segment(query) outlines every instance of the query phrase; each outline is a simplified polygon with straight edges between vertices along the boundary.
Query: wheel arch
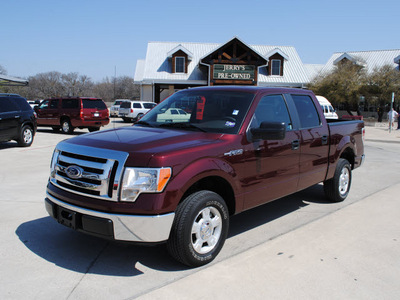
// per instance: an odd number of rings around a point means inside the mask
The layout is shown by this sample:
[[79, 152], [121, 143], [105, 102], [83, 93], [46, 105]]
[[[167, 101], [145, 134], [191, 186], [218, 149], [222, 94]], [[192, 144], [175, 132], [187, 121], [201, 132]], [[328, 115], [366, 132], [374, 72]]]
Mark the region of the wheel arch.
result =
[[181, 202], [187, 197], [192, 194], [198, 191], [204, 190], [208, 190], [214, 192], [222, 197], [228, 207], [229, 213], [231, 215], [235, 214], [236, 208], [235, 196], [234, 191], [232, 187], [228, 181], [222, 177], [214, 175], [211, 176], [203, 177], [191, 185], [184, 193], [180, 201]]

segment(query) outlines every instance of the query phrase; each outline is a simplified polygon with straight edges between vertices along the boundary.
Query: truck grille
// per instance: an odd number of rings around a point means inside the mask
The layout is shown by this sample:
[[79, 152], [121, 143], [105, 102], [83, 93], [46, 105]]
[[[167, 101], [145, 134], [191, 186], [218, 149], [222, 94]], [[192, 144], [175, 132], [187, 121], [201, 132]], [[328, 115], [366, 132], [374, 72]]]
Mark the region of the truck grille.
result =
[[[54, 153], [50, 178], [50, 182], [60, 188], [76, 194], [98, 198], [103, 200], [114, 201], [118, 201], [119, 185], [124, 164], [128, 155], [127, 153], [110, 150], [93, 148], [89, 147], [69, 144], [66, 142], [61, 142], [57, 147]], [[91, 153], [96, 153], [96, 155], [88, 155]]]

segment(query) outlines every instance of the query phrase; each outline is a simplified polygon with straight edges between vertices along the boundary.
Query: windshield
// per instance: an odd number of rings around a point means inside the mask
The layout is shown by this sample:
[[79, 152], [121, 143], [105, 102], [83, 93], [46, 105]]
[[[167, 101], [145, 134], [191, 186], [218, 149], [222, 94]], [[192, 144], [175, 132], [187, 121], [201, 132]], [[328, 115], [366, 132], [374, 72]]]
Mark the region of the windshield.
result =
[[204, 91], [186, 90], [177, 93], [166, 99], [146, 114], [138, 123], [146, 126], [165, 127], [169, 127], [187, 130], [197, 130], [209, 132], [237, 134], [254, 97], [254, 94], [244, 92], [213, 90]]

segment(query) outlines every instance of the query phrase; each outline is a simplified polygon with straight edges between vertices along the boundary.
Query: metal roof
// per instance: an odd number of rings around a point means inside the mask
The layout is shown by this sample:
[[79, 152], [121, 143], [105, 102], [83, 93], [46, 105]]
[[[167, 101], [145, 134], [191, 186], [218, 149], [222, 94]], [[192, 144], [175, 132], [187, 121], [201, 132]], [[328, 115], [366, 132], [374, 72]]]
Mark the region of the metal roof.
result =
[[395, 68], [399, 69], [399, 65], [395, 63], [395, 59], [400, 55], [400, 49], [396, 50], [387, 50], [365, 51], [337, 52], [333, 54], [324, 67], [321, 72], [326, 73], [331, 71], [340, 58], [346, 58], [356, 62], [360, 62], [366, 69], [368, 73], [372, 73], [375, 68], [379, 68], [387, 64]]
[[29, 84], [28, 80], [8, 76], [4, 75], [0, 75], [0, 86], [25, 86]]
[[[208, 85], [208, 75], [204, 70], [199, 68], [199, 60], [225, 44], [209, 43], [162, 42], [149, 42], [145, 60], [139, 60], [136, 67], [135, 76], [135, 81], [149, 84], [156, 83], [172, 83], [201, 84]], [[268, 76], [265, 67], [259, 68], [258, 85], [263, 86], [292, 86], [294, 85], [301, 86], [309, 82], [309, 78], [301, 60], [295, 48], [291, 46], [276, 46], [254, 45], [247, 45], [262, 56], [271, 55], [271, 51], [278, 51], [285, 54], [284, 69], [283, 76]], [[172, 64], [171, 59], [168, 58], [168, 54], [177, 47], [183, 47], [189, 51], [193, 55], [191, 60], [188, 65], [188, 73], [171, 73]]]

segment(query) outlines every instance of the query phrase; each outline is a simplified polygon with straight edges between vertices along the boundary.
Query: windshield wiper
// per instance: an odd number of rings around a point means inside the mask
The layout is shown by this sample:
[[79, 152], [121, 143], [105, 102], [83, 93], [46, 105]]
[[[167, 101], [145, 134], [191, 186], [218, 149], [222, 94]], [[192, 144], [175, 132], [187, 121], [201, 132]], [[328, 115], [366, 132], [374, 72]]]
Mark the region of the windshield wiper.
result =
[[164, 123], [159, 125], [159, 127], [163, 127], [180, 128], [192, 128], [203, 132], [207, 132], [208, 131], [198, 126], [191, 123], [181, 122], [170, 122], [168, 123]]

